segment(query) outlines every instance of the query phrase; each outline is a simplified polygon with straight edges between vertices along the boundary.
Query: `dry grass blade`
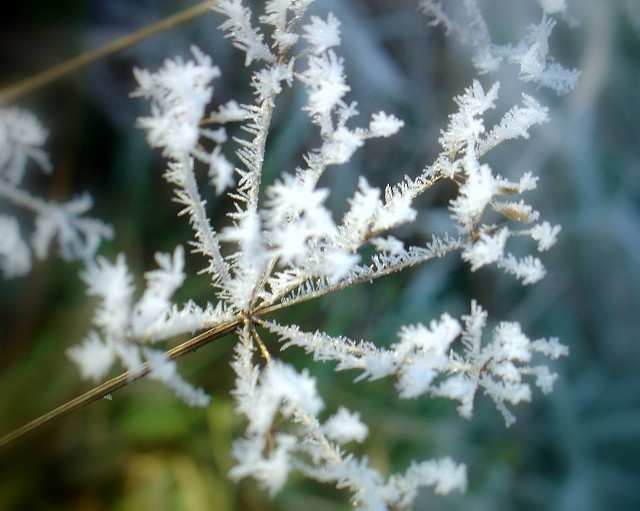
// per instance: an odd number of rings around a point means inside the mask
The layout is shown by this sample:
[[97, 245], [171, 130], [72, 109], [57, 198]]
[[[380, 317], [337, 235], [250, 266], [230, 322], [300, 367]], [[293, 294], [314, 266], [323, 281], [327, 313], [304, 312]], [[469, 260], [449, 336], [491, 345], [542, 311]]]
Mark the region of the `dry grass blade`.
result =
[[13, 101], [87, 65], [110, 55], [117, 53], [142, 41], [152, 36], [163, 32], [193, 19], [209, 11], [216, 1], [210, 0], [195, 5], [139, 30], [115, 40], [99, 48], [85, 52], [73, 58], [17, 83], [0, 91], [0, 103]]
[[[150, 370], [149, 365], [145, 363], [139, 371], [131, 372], [126, 372], [95, 387], [83, 394], [46, 413], [4, 436], [0, 438], [0, 447], [5, 446], [34, 430], [55, 419], [85, 406], [92, 402], [102, 398], [134, 381], [146, 376]], [[175, 359], [194, 351], [232, 332], [236, 329], [240, 321], [231, 321], [217, 326], [194, 337], [165, 352], [168, 358]]]

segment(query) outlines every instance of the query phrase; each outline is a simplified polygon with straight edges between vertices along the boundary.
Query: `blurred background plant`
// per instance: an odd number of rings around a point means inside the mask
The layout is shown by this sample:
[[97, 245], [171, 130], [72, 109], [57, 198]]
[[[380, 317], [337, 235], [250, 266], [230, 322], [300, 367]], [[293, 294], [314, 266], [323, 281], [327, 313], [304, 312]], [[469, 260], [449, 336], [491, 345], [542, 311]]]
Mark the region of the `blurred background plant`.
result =
[[[557, 368], [562, 375], [554, 393], [518, 410], [518, 423], [508, 430], [491, 404], [481, 402], [474, 422], [462, 422], [451, 404], [436, 400], [398, 401], [387, 382], [351, 386], [351, 374], [334, 374], [329, 367], [311, 366], [328, 401], [359, 409], [368, 423], [376, 425], [362, 449], [376, 466], [398, 468], [414, 458], [450, 455], [469, 464], [471, 487], [467, 495], [443, 498], [424, 496], [417, 509], [600, 510], [639, 510], [640, 504], [640, 390], [638, 332], [640, 328], [640, 178], [638, 77], [640, 72], [640, 8], [635, 0], [568, 0], [571, 16], [554, 33], [554, 52], [560, 60], [583, 71], [577, 90], [565, 98], [539, 94], [551, 108], [552, 122], [534, 132], [532, 143], [517, 142], [491, 156], [493, 165], [503, 173], [532, 169], [542, 178], [534, 203], [552, 222], [564, 225], [559, 244], [546, 258], [547, 278], [535, 287], [523, 289], [508, 278], [488, 270], [471, 275], [452, 257], [367, 287], [355, 287], [314, 305], [303, 305], [288, 312], [300, 326], [390, 343], [399, 325], [466, 311], [469, 296], [476, 296], [494, 317], [520, 321], [533, 336], [558, 335], [572, 350]], [[50, 425], [0, 452], [0, 509], [92, 510], [111, 509], [197, 510], [342, 509], [346, 500], [339, 492], [297, 479], [272, 501], [250, 481], [238, 485], [228, 480], [231, 438], [241, 430], [241, 420], [233, 414], [228, 392], [232, 386], [230, 341], [219, 341], [182, 360], [181, 369], [190, 381], [209, 390], [215, 398], [207, 411], [188, 408], [158, 385], [141, 381]], [[123, 250], [139, 278], [157, 250], [167, 250], [189, 238], [188, 226], [174, 217], [177, 209], [161, 176], [163, 165], [134, 124], [142, 106], [128, 98], [134, 87], [131, 66], [156, 68], [166, 56], [183, 55], [194, 42], [211, 55], [225, 77], [216, 84], [217, 100], [248, 97], [246, 70], [216, 27], [221, 20], [210, 13], [61, 80], [20, 102], [34, 109], [53, 133], [48, 146], [57, 170], [52, 181], [31, 175], [30, 189], [61, 200], [86, 189], [96, 196], [96, 216], [114, 223], [117, 238], [102, 248], [109, 257]], [[416, 13], [414, 0], [317, 0], [316, 9], [333, 10], [343, 23], [343, 53], [354, 94], [363, 113], [383, 108], [406, 120], [401, 135], [361, 153], [350, 166], [328, 174], [336, 213], [342, 211], [361, 171], [376, 186], [419, 169], [436, 154], [438, 133], [453, 105], [451, 100], [474, 76], [468, 51]], [[39, 264], [30, 276], [0, 283], [0, 425], [5, 432], [87, 388], [63, 352], [86, 332], [91, 308], [75, 266], [52, 259]], [[25, 0], [4, 6], [0, 35], [2, 83], [7, 84], [192, 5], [181, 0]], [[277, 113], [265, 168], [268, 179], [295, 165], [314, 133], [300, 108], [303, 91], [292, 92]], [[497, 42], [515, 40], [539, 11], [534, 2], [482, 1]], [[419, 219], [404, 237], [422, 243], [447, 219], [447, 191], [424, 198], [442, 210]], [[506, 104], [516, 98], [515, 71], [507, 67], [498, 77]], [[183, 289], [184, 297], [206, 298], [210, 290], [206, 279], [192, 278]], [[213, 216], [221, 219], [230, 204], [212, 194], [208, 198]], [[291, 353], [284, 357], [302, 366], [306, 357]]]

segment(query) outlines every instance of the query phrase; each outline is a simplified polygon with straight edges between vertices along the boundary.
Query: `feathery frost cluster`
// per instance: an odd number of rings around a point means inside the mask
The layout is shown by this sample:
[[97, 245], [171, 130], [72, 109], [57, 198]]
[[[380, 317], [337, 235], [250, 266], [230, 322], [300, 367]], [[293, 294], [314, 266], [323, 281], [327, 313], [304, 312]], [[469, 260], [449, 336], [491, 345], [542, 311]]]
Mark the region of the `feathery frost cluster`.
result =
[[[221, 0], [212, 8], [225, 18], [220, 26], [252, 67], [253, 102], [213, 105], [213, 83], [222, 72], [195, 46], [189, 59], [168, 59], [158, 71], [135, 70], [138, 87], [133, 95], [150, 101], [150, 114], [138, 120], [151, 146], [161, 149], [168, 162], [165, 176], [192, 227], [194, 251], [203, 254], [216, 301], [204, 305], [172, 303], [172, 296], [185, 280], [183, 248], [157, 256], [158, 269], [146, 273], [146, 288], [137, 296], [123, 254], [113, 262], [93, 256], [99, 240], [110, 233], [106, 225], [80, 217], [90, 205], [86, 198], [61, 205], [36, 200], [18, 188], [29, 159], [46, 171], [52, 169], [41, 147], [47, 134], [31, 115], [9, 109], [0, 114], [0, 195], [37, 213], [32, 250], [20, 235], [16, 218], [0, 216], [0, 262], [5, 275], [15, 276], [28, 270], [30, 250], [42, 257], [51, 238], [57, 235], [63, 256], [87, 261], [82, 276], [90, 295], [98, 299], [93, 329], [82, 343], [67, 351], [86, 379], [101, 380], [117, 359], [133, 375], [142, 370], [169, 386], [190, 405], [208, 405], [208, 395], [181, 379], [171, 358], [149, 345], [180, 335], [215, 329], [238, 332], [232, 365], [237, 377], [233, 396], [247, 423], [246, 434], [234, 444], [232, 478], [254, 477], [272, 494], [280, 490], [292, 470], [351, 491], [355, 507], [368, 510], [409, 509], [421, 487], [431, 486], [438, 495], [467, 488], [466, 467], [448, 458], [413, 463], [404, 473], [386, 476], [347, 450], [349, 444], [363, 442], [369, 433], [359, 414], [344, 407], [327, 414], [313, 377], [272, 356], [261, 334], [273, 334], [285, 348], [300, 347], [318, 361], [336, 363], [336, 370], [355, 370], [359, 381], [392, 377], [400, 399], [412, 399], [425, 395], [454, 400], [462, 417], [471, 418], [478, 390], [493, 401], [509, 426], [515, 419], [510, 407], [532, 398], [532, 384], [547, 394], [557, 377], [537, 359], [565, 356], [568, 350], [555, 339], [529, 340], [518, 323], [501, 322], [487, 334], [487, 313], [473, 300], [469, 314], [457, 319], [445, 314], [429, 323], [403, 327], [389, 348], [285, 325], [266, 317], [269, 313], [458, 252], [472, 271], [491, 265], [530, 285], [544, 277], [545, 269], [537, 255], [515, 256], [508, 247], [515, 238], [529, 239], [532, 250], [542, 253], [552, 247], [561, 228], [548, 222], [522, 197], [537, 186], [537, 178], [527, 171], [517, 181], [506, 179], [482, 160], [488, 152], [506, 141], [528, 137], [531, 129], [548, 121], [548, 110], [527, 94], [493, 126], [485, 126], [484, 114], [497, 107], [499, 84], [486, 87], [476, 80], [454, 100], [456, 106], [440, 136], [441, 153], [421, 171], [381, 190], [361, 176], [344, 216], [337, 220], [325, 204], [331, 191], [318, 185], [323, 173], [347, 161], [371, 139], [391, 137], [403, 128], [402, 120], [380, 110], [363, 123], [353, 102], [339, 49], [342, 37], [339, 20], [330, 12], [325, 17], [305, 16], [312, 0], [269, 0], [259, 18], [240, 0]], [[462, 1], [463, 8], [449, 14], [441, 0], [423, 0], [419, 5], [432, 24], [440, 24], [475, 48], [473, 60], [480, 74], [495, 71], [503, 60], [519, 65], [521, 80], [566, 94], [575, 84], [579, 72], [561, 67], [550, 57], [548, 40], [565, 1], [540, 0], [541, 18], [515, 46], [493, 44], [476, 0]], [[261, 176], [272, 115], [279, 95], [295, 85], [306, 89], [306, 112], [320, 134], [321, 144], [303, 155], [302, 166], [285, 173], [261, 192]], [[416, 220], [416, 199], [445, 180], [458, 190], [448, 206], [455, 229], [436, 236], [426, 246], [408, 246], [392, 235], [395, 228]], [[226, 226], [217, 232], [210, 221], [198, 185], [200, 169], [218, 194], [228, 190], [235, 203]], [[224, 155], [228, 123], [241, 123], [246, 138], [235, 138], [237, 167]]]
[[108, 225], [83, 215], [92, 207], [92, 198], [86, 194], [65, 203], [44, 200], [34, 196], [21, 187], [28, 165], [33, 164], [49, 175], [54, 169], [43, 147], [49, 134], [32, 113], [15, 108], [0, 108], [0, 198], [17, 213], [21, 210], [35, 216], [35, 226], [29, 240], [25, 239], [19, 219], [14, 213], [0, 212], [0, 271], [5, 278], [19, 277], [31, 271], [33, 255], [40, 259], [46, 257], [53, 240], [57, 241], [60, 254], [64, 259], [90, 261], [94, 258], [101, 241], [112, 236], [112, 230]]

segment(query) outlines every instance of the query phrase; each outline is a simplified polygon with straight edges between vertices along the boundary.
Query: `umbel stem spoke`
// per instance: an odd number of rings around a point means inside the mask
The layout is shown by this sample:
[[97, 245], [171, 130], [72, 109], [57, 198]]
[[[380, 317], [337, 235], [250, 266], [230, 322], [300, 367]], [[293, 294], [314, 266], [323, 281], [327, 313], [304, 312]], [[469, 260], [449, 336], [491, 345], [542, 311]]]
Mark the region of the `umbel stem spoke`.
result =
[[207, 12], [216, 4], [216, 0], [210, 0], [195, 5], [111, 42], [97, 49], [90, 50], [4, 89], [0, 90], [0, 103], [13, 101], [87, 65], [108, 56], [115, 54], [148, 38], [185, 23]]

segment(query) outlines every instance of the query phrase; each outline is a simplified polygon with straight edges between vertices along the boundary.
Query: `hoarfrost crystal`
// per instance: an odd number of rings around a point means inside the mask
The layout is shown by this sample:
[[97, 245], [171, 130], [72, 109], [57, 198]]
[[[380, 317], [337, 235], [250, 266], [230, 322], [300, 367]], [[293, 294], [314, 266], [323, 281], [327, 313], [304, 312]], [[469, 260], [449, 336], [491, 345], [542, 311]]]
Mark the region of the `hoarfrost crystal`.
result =
[[59, 252], [63, 259], [88, 262], [94, 257], [102, 240], [112, 238], [112, 228], [98, 220], [84, 216], [92, 206], [92, 198], [86, 194], [75, 198], [65, 203], [44, 200], [34, 196], [23, 188], [22, 182], [31, 161], [47, 174], [53, 173], [53, 166], [43, 147], [49, 134], [35, 116], [27, 111], [16, 108], [0, 108], [0, 199], [16, 211], [22, 210], [35, 216], [34, 227], [28, 244], [17, 217], [6, 215], [0, 216], [0, 263], [0, 270], [5, 278], [20, 277], [30, 272], [34, 257], [41, 260], [47, 256], [53, 240], [57, 241]]

